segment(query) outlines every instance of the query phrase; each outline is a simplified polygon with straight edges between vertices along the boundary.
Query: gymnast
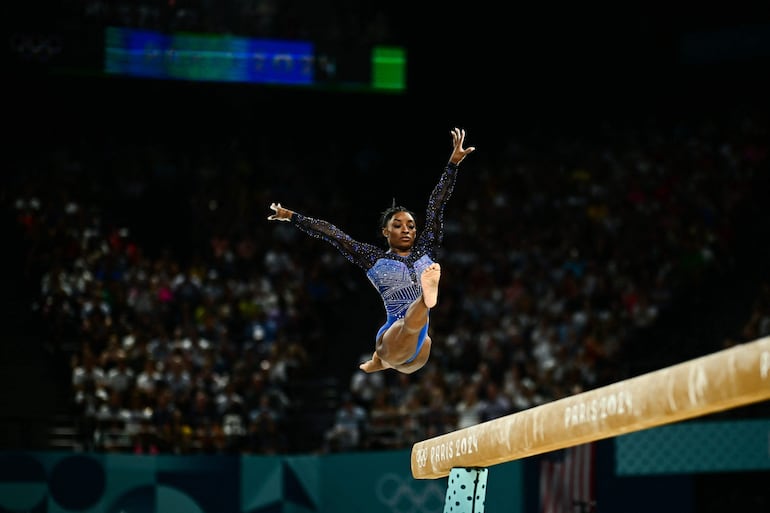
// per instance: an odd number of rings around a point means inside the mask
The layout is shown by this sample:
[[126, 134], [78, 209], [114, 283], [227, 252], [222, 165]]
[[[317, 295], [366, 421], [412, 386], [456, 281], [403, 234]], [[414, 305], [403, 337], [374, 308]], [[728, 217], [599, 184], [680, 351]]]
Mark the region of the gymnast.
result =
[[445, 205], [454, 188], [460, 164], [466, 156], [475, 150], [474, 146], [463, 148], [466, 130], [455, 128], [451, 132], [453, 143], [453, 150], [438, 183], [432, 191], [426, 211], [424, 227], [418, 236], [415, 215], [406, 207], [393, 205], [381, 213], [380, 224], [382, 236], [387, 240], [388, 250], [355, 240], [329, 222], [308, 217], [284, 207], [279, 203], [269, 205], [274, 212], [267, 220], [290, 222], [305, 233], [330, 243], [350, 261], [364, 270], [369, 280], [379, 292], [384, 304], [387, 319], [375, 336], [375, 349], [371, 359], [360, 364], [360, 370], [370, 373], [391, 368], [403, 373], [410, 374], [422, 368], [428, 360], [432, 341], [428, 333], [430, 310], [437, 305], [441, 267], [434, 259], [443, 237], [443, 213]]

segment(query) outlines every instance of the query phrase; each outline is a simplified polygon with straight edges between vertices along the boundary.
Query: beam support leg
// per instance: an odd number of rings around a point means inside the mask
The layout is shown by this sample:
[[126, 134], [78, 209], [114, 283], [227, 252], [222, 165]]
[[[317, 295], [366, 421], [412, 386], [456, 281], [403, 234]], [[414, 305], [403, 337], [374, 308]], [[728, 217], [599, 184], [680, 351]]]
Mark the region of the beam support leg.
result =
[[444, 513], [484, 513], [484, 506], [488, 473], [488, 468], [453, 468], [450, 473], [448, 480], [447, 492], [445, 502]]

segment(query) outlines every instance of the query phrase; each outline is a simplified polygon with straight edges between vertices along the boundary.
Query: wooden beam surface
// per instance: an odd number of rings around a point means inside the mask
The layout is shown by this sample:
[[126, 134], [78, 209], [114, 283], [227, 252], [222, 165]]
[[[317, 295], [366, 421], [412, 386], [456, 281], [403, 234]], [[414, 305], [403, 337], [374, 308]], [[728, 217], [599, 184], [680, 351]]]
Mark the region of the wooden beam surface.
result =
[[415, 479], [433, 479], [448, 476], [453, 467], [485, 467], [640, 430], [693, 418], [770, 399], [770, 337], [765, 337], [682, 363], [462, 429], [415, 443], [411, 452], [411, 468]]

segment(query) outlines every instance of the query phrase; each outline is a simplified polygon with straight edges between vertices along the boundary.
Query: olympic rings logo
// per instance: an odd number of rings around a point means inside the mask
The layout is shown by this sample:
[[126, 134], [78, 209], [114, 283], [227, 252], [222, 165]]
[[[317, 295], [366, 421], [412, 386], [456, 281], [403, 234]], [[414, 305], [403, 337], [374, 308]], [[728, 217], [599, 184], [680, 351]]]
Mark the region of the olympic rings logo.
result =
[[61, 54], [63, 50], [63, 43], [61, 37], [56, 34], [42, 34], [20, 33], [13, 33], [9, 39], [9, 44], [12, 54], [20, 58], [25, 61], [43, 63], [47, 62]]
[[436, 481], [422, 482], [417, 485], [422, 488], [421, 494], [413, 489], [414, 482], [406, 482], [398, 475], [394, 473], [384, 474], [376, 483], [376, 496], [380, 502], [390, 508], [393, 513], [426, 513], [430, 511], [442, 512], [445, 500], [445, 494], [443, 489]]

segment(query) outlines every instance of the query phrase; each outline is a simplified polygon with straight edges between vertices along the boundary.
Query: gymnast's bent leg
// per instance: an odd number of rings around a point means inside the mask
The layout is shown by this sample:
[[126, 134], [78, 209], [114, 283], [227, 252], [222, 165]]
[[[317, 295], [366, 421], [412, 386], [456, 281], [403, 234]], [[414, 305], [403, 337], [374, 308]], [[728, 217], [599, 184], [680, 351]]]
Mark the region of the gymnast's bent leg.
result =
[[432, 341], [427, 334], [430, 307], [437, 305], [438, 289], [441, 270], [439, 264], [433, 263], [421, 274], [422, 295], [415, 300], [409, 307], [403, 319], [398, 320], [388, 327], [384, 331], [378, 339], [376, 349], [371, 360], [362, 364], [360, 368], [368, 373], [389, 368], [394, 368], [402, 372], [410, 373], [422, 367], [427, 361]]

